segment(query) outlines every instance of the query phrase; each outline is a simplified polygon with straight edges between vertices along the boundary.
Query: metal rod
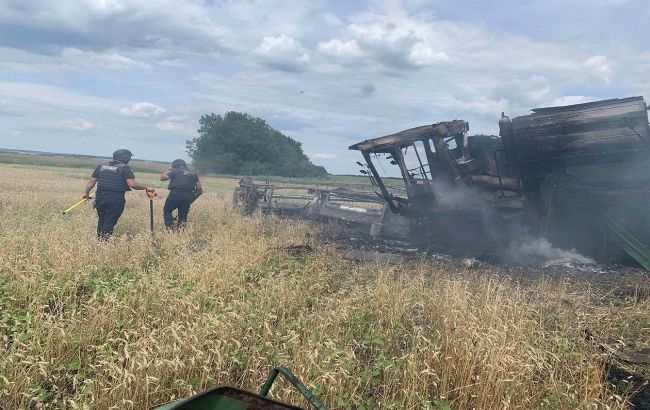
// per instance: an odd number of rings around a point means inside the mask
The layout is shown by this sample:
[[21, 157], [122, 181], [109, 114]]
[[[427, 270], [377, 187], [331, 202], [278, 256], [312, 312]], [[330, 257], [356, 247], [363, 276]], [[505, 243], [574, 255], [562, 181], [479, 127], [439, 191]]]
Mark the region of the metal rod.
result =
[[153, 199], [150, 199], [150, 228], [152, 235], [154, 232], [154, 208]]
[[72, 205], [62, 212], [64, 215], [71, 211], [80, 205], [84, 203], [95, 196], [95, 193], [91, 193], [88, 198], [84, 198]]
[[428, 166], [432, 181], [434, 179], [433, 174], [434, 169], [433, 168], [436, 164], [436, 158], [434, 154], [431, 149], [431, 143], [429, 138], [423, 140], [422, 141], [426, 155]]
[[383, 196], [387, 202], [389, 206], [392, 211], [397, 212], [397, 208], [392, 199], [388, 191], [376, 169], [370, 157], [370, 154], [366, 151], [361, 151], [368, 166], [376, 180], [381, 191]]
[[277, 367], [272, 370], [263, 386], [261, 387], [260, 396], [267, 397], [273, 384], [280, 373], [295, 387], [296, 387], [303, 397], [315, 408], [321, 410], [329, 410], [296, 376], [286, 367]]
[[420, 165], [420, 167], [419, 167], [424, 177], [424, 179], [428, 179], [428, 177], [422, 161], [421, 160], [417, 147], [415, 142], [414, 141], [413, 146], [414, 150], [417, 158]]

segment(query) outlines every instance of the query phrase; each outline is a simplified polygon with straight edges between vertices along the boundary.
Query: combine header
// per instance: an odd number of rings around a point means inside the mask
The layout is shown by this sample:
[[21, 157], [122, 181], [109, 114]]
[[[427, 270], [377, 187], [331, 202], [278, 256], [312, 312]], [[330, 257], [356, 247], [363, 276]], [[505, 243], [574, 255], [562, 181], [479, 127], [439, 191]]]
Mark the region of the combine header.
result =
[[403, 236], [408, 234], [408, 221], [399, 215], [387, 211], [386, 203], [384, 199], [373, 192], [356, 190], [346, 187], [326, 187], [291, 184], [255, 184], [251, 178], [243, 178], [233, 194], [233, 207], [242, 206], [245, 213], [249, 214], [259, 209], [263, 214], [269, 214], [323, 221], [342, 221], [349, 224], [368, 227], [373, 235], [379, 235], [379, 228], [385, 226], [384, 234], [390, 236]]

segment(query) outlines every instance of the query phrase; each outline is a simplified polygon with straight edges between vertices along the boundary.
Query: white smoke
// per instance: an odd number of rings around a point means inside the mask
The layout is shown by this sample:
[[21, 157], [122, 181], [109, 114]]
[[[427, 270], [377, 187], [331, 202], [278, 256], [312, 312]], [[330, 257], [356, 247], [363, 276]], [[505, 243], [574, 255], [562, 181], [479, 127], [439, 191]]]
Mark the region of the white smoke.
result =
[[545, 266], [575, 264], [595, 264], [594, 260], [579, 253], [575, 249], [567, 250], [563, 250], [553, 246], [546, 238], [536, 238], [531, 236], [527, 236], [519, 240], [511, 243], [508, 250], [507, 255], [509, 262], [518, 264], [540, 266]]
[[[548, 239], [533, 236], [525, 232], [525, 227], [514, 225], [508, 226], [499, 224], [499, 218], [495, 211], [482, 200], [484, 192], [475, 187], [462, 185], [452, 186], [446, 182], [439, 180], [433, 182], [436, 199], [436, 204], [439, 209], [460, 210], [471, 212], [480, 212], [484, 230], [483, 235], [489, 237], [490, 232], [494, 234], [494, 241], [499, 241], [502, 236], [498, 235], [507, 231], [510, 243], [506, 248], [498, 250], [498, 257], [502, 262], [515, 265], [536, 266], [547, 266], [568, 265], [575, 266], [591, 264], [597, 264], [594, 260], [581, 254], [574, 249], [566, 250], [555, 247]], [[463, 231], [463, 219], [455, 219], [451, 222], [456, 231]], [[476, 219], [471, 222], [476, 224]]]

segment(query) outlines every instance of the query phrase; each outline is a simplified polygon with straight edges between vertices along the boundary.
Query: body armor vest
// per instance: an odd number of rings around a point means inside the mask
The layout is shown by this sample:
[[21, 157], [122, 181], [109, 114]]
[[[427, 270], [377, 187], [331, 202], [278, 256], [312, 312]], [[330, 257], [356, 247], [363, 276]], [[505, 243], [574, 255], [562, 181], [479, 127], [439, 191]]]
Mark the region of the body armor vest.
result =
[[124, 168], [128, 166], [125, 163], [114, 161], [107, 164], [100, 165], [98, 172], [98, 191], [108, 191], [122, 193], [130, 190], [130, 189], [123, 175]]
[[185, 168], [181, 168], [173, 170], [173, 178], [170, 179], [169, 190], [193, 191], [195, 189], [197, 178], [196, 174]]

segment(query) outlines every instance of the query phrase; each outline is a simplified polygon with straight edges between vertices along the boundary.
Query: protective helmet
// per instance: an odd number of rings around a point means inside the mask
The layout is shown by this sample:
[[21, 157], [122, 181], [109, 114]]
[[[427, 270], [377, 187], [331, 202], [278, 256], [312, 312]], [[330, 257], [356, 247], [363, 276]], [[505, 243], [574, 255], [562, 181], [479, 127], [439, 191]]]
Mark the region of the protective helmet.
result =
[[177, 159], [172, 162], [172, 168], [176, 168], [186, 167], [187, 165], [186, 161], [185, 161], [182, 159]]
[[132, 157], [133, 156], [132, 152], [127, 149], [117, 149], [113, 154], [113, 160], [120, 161], [128, 163]]

